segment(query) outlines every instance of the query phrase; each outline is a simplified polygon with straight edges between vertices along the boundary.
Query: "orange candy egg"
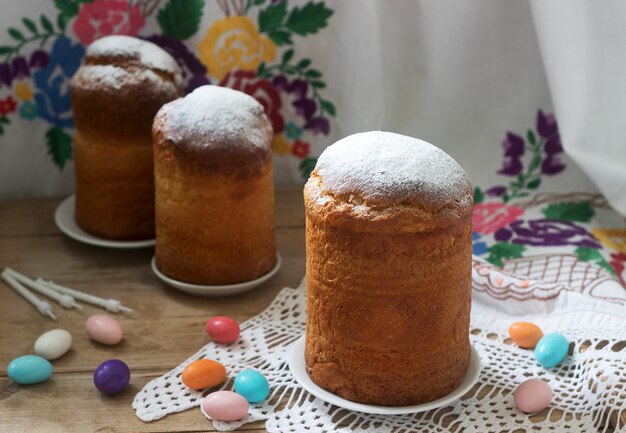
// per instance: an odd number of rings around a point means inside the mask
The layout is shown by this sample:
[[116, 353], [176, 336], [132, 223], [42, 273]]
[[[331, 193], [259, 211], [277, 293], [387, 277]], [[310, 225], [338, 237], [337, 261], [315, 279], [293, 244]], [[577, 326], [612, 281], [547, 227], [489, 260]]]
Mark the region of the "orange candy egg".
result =
[[532, 323], [528, 322], [515, 322], [509, 326], [509, 334], [513, 341], [519, 346], [523, 348], [534, 348], [538, 342], [543, 337], [543, 333], [539, 327]]
[[182, 373], [182, 381], [188, 388], [199, 390], [213, 387], [223, 383], [226, 379], [226, 369], [222, 364], [216, 361], [208, 359], [202, 359], [193, 362], [186, 367]]

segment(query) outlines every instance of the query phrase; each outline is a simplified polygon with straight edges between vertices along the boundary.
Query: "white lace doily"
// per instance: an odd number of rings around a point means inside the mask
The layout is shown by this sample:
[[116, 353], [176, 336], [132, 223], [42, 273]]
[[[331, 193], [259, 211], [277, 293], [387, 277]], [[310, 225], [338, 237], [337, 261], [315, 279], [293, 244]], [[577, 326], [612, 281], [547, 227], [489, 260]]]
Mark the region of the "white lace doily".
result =
[[[171, 413], [187, 410], [200, 404], [203, 393], [188, 389], [181, 382], [181, 372], [188, 363], [201, 358], [214, 358], [226, 366], [230, 378], [222, 388], [232, 389], [234, 375], [246, 368], [256, 368], [266, 376], [271, 386], [271, 395], [264, 404], [251, 405], [248, 417], [236, 422], [213, 422], [217, 430], [233, 430], [247, 423], [265, 419], [268, 432], [365, 432], [398, 433], [418, 431], [439, 432], [447, 431], [482, 432], [569, 432], [626, 431], [619, 420], [626, 418], [626, 324], [622, 320], [626, 315], [624, 307], [605, 322], [592, 315], [595, 328], [577, 318], [584, 317], [582, 305], [574, 306], [575, 302], [555, 304], [552, 316], [559, 317], [557, 330], [549, 320], [541, 324], [546, 332], [559, 331], [570, 340], [570, 356], [557, 368], [546, 370], [538, 365], [532, 351], [521, 349], [511, 343], [506, 332], [507, 325], [521, 317], [496, 317], [486, 312], [500, 302], [521, 302], [513, 298], [502, 300], [502, 290], [494, 289], [507, 284], [510, 290], [524, 292], [545, 291], [538, 282], [521, 280], [517, 287], [515, 275], [490, 268], [479, 260], [475, 260], [473, 274], [475, 295], [493, 292], [492, 305], [481, 306], [474, 300], [471, 327], [471, 340], [480, 355], [483, 368], [479, 381], [471, 391], [451, 405], [420, 414], [391, 416], [361, 414], [332, 406], [308, 394], [293, 380], [285, 360], [289, 345], [302, 335], [305, 329], [305, 286], [283, 289], [266, 310], [243, 324], [240, 342], [226, 346], [210, 343], [170, 372], [149, 382], [134, 398], [133, 407], [141, 421], [155, 421]], [[520, 382], [535, 377], [548, 381], [554, 390], [554, 397], [550, 408], [531, 418], [515, 409], [511, 393]], [[557, 296], [579, 296], [580, 290], [569, 288]], [[548, 286], [565, 282], [565, 276], [547, 281]], [[566, 304], [569, 311], [557, 311]], [[487, 267], [492, 274], [478, 270]], [[596, 278], [607, 277], [601, 271]], [[597, 307], [599, 301], [589, 299]]]

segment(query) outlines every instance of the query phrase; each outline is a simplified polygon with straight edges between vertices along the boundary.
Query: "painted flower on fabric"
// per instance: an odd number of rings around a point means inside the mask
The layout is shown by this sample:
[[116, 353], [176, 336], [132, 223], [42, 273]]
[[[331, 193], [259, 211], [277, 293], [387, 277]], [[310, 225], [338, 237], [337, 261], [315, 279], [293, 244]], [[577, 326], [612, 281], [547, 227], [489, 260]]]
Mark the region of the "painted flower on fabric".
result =
[[8, 97], [4, 99], [0, 99], [0, 116], [5, 116], [11, 113], [16, 111], [17, 104], [15, 100], [14, 100], [12, 96], [8, 96]]
[[273, 154], [278, 155], [287, 155], [291, 153], [291, 146], [289, 142], [283, 134], [275, 134], [272, 144], [272, 150]]
[[542, 163], [541, 168], [542, 173], [548, 175], [554, 175], [559, 173], [565, 169], [565, 165], [561, 162], [560, 157], [563, 152], [563, 148], [559, 136], [557, 135], [547, 140], [544, 146], [544, 151], [546, 156]]
[[183, 71], [183, 76], [188, 84], [185, 89], [185, 93], [189, 93], [198, 87], [206, 84], [210, 84], [210, 80], [206, 76], [207, 72], [206, 68], [187, 47], [184, 43], [172, 37], [165, 35], [153, 35], [145, 38], [145, 39], [158, 45], [173, 56]]
[[310, 144], [299, 140], [293, 143], [292, 151], [293, 155], [301, 159], [302, 159], [309, 155], [310, 153]]
[[140, 6], [137, 4], [131, 4], [126, 0], [96, 0], [90, 3], [82, 3], [82, 4], [73, 25], [73, 30], [82, 44], [88, 45], [100, 37], [117, 34], [136, 36], [144, 25], [145, 21], [142, 15]]
[[304, 118], [305, 122], [303, 128], [311, 131], [315, 134], [329, 135], [330, 129], [330, 123], [328, 119], [320, 116], [315, 116], [318, 110], [318, 105], [316, 101], [308, 97], [307, 93], [309, 89], [309, 84], [304, 80], [298, 78], [291, 81], [285, 75], [279, 75], [273, 78], [272, 83], [277, 90], [288, 93], [294, 97], [292, 105], [297, 115]]
[[502, 168], [497, 172], [500, 174], [510, 176], [516, 176], [522, 172], [523, 166], [521, 158], [524, 154], [525, 150], [525, 144], [523, 138], [520, 136], [511, 132], [508, 132], [506, 137], [502, 143], [505, 158], [504, 159]]
[[542, 110], [538, 110], [536, 121], [536, 129], [540, 137], [545, 140], [544, 149], [545, 157], [541, 165], [541, 173], [548, 175], [554, 175], [559, 173], [565, 169], [565, 165], [560, 161], [560, 156], [563, 152], [563, 148], [561, 142], [557, 123], [554, 114], [545, 114]]
[[285, 92], [294, 95], [295, 99], [300, 99], [306, 97], [308, 90], [308, 83], [304, 80], [300, 79], [296, 79], [291, 81], [284, 75], [279, 75], [273, 78], [272, 83], [277, 90]]
[[285, 127], [285, 123], [281, 113], [282, 100], [279, 94], [270, 81], [263, 79], [257, 78], [255, 72], [247, 71], [236, 71], [228, 73], [220, 83], [221, 86], [229, 87], [244, 92], [258, 100], [264, 108], [275, 134], [283, 133]]
[[23, 101], [27, 101], [31, 99], [33, 95], [33, 94], [27, 82], [21, 82], [16, 84], [14, 89], [14, 93], [16, 97]]
[[500, 202], [491, 202], [487, 203], [479, 203], [474, 206], [472, 218], [472, 226], [474, 231], [481, 234], [490, 234], [516, 220], [524, 214], [524, 210], [516, 206], [506, 205]]
[[614, 228], [597, 228], [592, 231], [593, 235], [600, 240], [600, 241], [604, 246], [616, 251], [620, 253], [626, 254], [626, 229]]
[[34, 74], [34, 82], [37, 89], [35, 96], [39, 116], [51, 123], [61, 128], [74, 126], [71, 110], [69, 91], [69, 80], [79, 67], [85, 52], [84, 47], [80, 44], [73, 44], [69, 38], [63, 36], [54, 41], [47, 66]]
[[303, 128], [300, 127], [293, 122], [288, 122], [285, 126], [285, 133], [287, 137], [288, 138], [292, 140], [296, 140], [300, 138], [303, 132]]
[[30, 101], [29, 101], [22, 103], [19, 109], [19, 113], [21, 118], [29, 120], [33, 120], [33, 119], [37, 118], [38, 114], [37, 105]]
[[600, 248], [601, 245], [596, 238], [592, 235], [583, 227], [571, 222], [553, 219], [538, 219], [534, 220], [519, 220], [512, 223], [505, 228], [502, 228], [496, 231], [494, 236], [497, 241], [502, 242], [510, 242], [520, 244], [536, 246], [560, 246], [571, 245], [590, 248]]
[[504, 186], [494, 186], [485, 191], [485, 194], [490, 197], [501, 197], [507, 190], [508, 189]]
[[323, 135], [328, 135], [330, 131], [330, 123], [327, 118], [319, 117], [314, 117], [306, 122], [304, 126], [305, 129], [310, 129], [316, 135], [322, 134]]
[[484, 254], [488, 251], [488, 247], [486, 243], [481, 241], [482, 242], [476, 242], [482, 238], [482, 236], [477, 232], [473, 231], [472, 234], [472, 253], [475, 255], [480, 255]]
[[558, 127], [555, 116], [551, 113], [545, 114], [541, 109], [537, 111], [536, 125], [536, 129], [541, 138], [549, 139], [558, 134]]
[[31, 70], [44, 68], [48, 62], [48, 54], [44, 51], [39, 49], [32, 52], [27, 63], [25, 56], [18, 56], [13, 58], [10, 63], [4, 63], [0, 64], [0, 89], [2, 86], [11, 87], [13, 80], [28, 78], [31, 76]]
[[610, 260], [609, 262], [611, 266], [620, 280], [623, 286], [626, 288], [626, 253], [621, 252], [619, 253], [614, 252], [610, 254]]
[[232, 16], [214, 21], [204, 37], [198, 45], [198, 49], [200, 61], [207, 67], [209, 74], [221, 80], [231, 71], [237, 69], [245, 71], [256, 71], [262, 62], [271, 62], [276, 57], [276, 48], [271, 39], [259, 33], [253, 21], [248, 16]]

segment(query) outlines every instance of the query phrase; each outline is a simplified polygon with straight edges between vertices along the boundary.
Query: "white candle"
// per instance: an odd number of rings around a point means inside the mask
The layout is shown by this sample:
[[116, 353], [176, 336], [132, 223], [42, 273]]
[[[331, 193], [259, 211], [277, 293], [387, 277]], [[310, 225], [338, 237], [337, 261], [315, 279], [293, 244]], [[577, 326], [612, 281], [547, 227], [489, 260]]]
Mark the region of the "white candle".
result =
[[47, 281], [39, 278], [35, 281], [42, 284], [58, 292], [70, 295], [77, 299], [87, 303], [102, 307], [113, 313], [126, 312], [132, 312], [133, 310], [122, 305], [120, 301], [113, 299], [106, 299], [89, 294], [73, 289], [62, 286], [50, 281]]
[[36, 307], [40, 314], [44, 315], [56, 320], [52, 308], [48, 302], [39, 299], [26, 288], [13, 278], [12, 274], [4, 270], [1, 275], [2, 279], [9, 285], [25, 299]]
[[62, 294], [51, 289], [45, 285], [33, 280], [18, 272], [10, 268], [5, 268], [5, 272], [7, 272], [17, 281], [44, 295], [58, 302], [63, 308], [77, 308], [82, 309], [82, 306], [76, 303], [73, 297], [67, 294]]

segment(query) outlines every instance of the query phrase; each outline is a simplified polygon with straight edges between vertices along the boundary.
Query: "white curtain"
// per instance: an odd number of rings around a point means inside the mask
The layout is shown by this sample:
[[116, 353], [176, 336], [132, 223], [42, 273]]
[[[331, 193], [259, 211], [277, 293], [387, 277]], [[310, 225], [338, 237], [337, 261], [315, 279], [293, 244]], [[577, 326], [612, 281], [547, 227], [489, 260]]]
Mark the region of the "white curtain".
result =
[[615, 0], [596, 2], [581, 0], [531, 0], [533, 17], [554, 107], [560, 126], [562, 140], [566, 151], [592, 179], [618, 212], [626, 217], [626, 63], [625, 59], [626, 39], [626, 2]]
[[[325, 147], [345, 135], [364, 130], [385, 129], [420, 137], [440, 146], [461, 162], [476, 185], [492, 185], [502, 159], [501, 143], [509, 130], [524, 136], [526, 129], [534, 126], [538, 109], [551, 113], [554, 105], [564, 147], [588, 176], [572, 165], [559, 176], [546, 177], [541, 185], [544, 190], [596, 191], [590, 177], [620, 213], [626, 216], [626, 124], [621, 118], [626, 111], [626, 78], [624, 56], [626, 44], [626, 3], [616, 1], [598, 2], [554, 0], [504, 2], [496, 0], [463, 1], [459, 0], [378, 0], [326, 0], [325, 5], [333, 11], [326, 27], [311, 35], [293, 37], [294, 59], [309, 58], [324, 77], [323, 95], [336, 107], [336, 116], [330, 119], [330, 130], [327, 135], [305, 131], [302, 140], [310, 144], [310, 157], [318, 156]], [[61, 172], [46, 153], [46, 124], [39, 119], [29, 120], [13, 118], [0, 138], [0, 198], [32, 196], [59, 196], [73, 192], [73, 168], [70, 160]], [[23, 17], [57, 14], [53, 4], [30, 0], [3, 3], [0, 28], [19, 27]], [[216, 2], [207, 0], [198, 32], [183, 42], [192, 53], [197, 52], [209, 28], [226, 15]], [[276, 176], [279, 183], [303, 182], [301, 160], [291, 154], [275, 155]], [[155, 15], [147, 17], [138, 35], [147, 36], [160, 32]], [[295, 117], [290, 100], [282, 99], [285, 124]], [[13, 42], [7, 31], [0, 31], [0, 45]], [[259, 11], [253, 7], [246, 14], [256, 24]], [[276, 62], [288, 47], [276, 46]], [[1, 99], [16, 88], [0, 87]], [[66, 36], [77, 39], [70, 21]], [[307, 2], [290, 0], [290, 9]]]

